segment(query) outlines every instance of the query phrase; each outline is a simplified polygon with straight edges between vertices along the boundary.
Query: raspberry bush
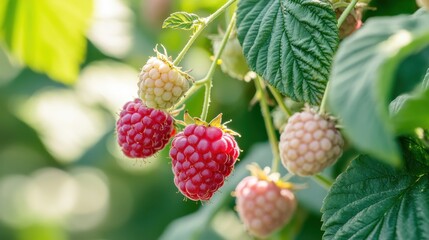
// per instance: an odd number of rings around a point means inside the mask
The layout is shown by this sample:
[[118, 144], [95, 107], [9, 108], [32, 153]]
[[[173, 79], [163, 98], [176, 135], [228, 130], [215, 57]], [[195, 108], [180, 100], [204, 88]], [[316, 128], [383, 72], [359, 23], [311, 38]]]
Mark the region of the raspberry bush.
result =
[[[151, 57], [142, 68], [138, 81], [138, 99], [125, 105], [117, 121], [118, 143], [127, 157], [142, 158], [152, 155], [164, 148], [168, 151], [172, 170], [171, 182], [186, 199], [205, 203], [197, 213], [176, 221], [163, 234], [162, 239], [203, 239], [204, 232], [220, 212], [233, 211], [228, 203], [233, 203], [232, 192], [235, 199], [235, 220], [241, 222], [243, 236], [279, 239], [309, 236], [305, 224], [309, 215], [314, 214], [323, 221], [321, 234], [311, 235], [329, 239], [394, 239], [398, 238], [429, 239], [429, 233], [425, 227], [429, 222], [429, 185], [429, 148], [427, 143], [429, 124], [429, 55], [429, 14], [425, 1], [417, 1], [422, 8], [410, 15], [365, 19], [366, 11], [374, 11], [369, 1], [349, 0], [265, 0], [230, 0], [207, 18], [185, 12], [172, 13], [164, 22], [163, 27], [192, 31], [191, 37], [175, 59], [155, 51], [157, 57]], [[238, 162], [240, 140], [237, 134], [221, 123], [221, 114], [208, 123], [207, 118], [212, 100], [211, 90], [216, 81], [214, 73], [219, 63], [224, 72], [240, 80], [253, 81], [256, 91], [252, 103], [259, 103], [265, 126], [255, 126], [247, 131], [266, 131], [271, 152], [255, 159], [251, 153], [242, 152], [244, 159]], [[194, 81], [188, 72], [183, 72], [179, 66], [183, 58], [206, 27], [225, 12], [228, 26], [219, 28], [222, 34], [212, 37], [214, 51], [211, 65], [205, 77]], [[200, 117], [190, 117], [186, 104], [203, 87], [204, 91]], [[251, 177], [242, 169], [251, 164]], [[179, 131], [167, 145], [174, 131], [173, 123]], [[196, 223], [182, 230], [190, 220]], [[267, 171], [260, 170], [255, 163], [263, 166]], [[241, 132], [245, 139], [248, 132]]]
[[299, 239], [429, 239], [429, 1], [347, 0], [228, 0], [206, 1], [175, 0], [103, 1], [1, 0], [0, 8], [0, 136], [0, 239], [105, 239], [159, 239], [163, 240], [214, 239]]

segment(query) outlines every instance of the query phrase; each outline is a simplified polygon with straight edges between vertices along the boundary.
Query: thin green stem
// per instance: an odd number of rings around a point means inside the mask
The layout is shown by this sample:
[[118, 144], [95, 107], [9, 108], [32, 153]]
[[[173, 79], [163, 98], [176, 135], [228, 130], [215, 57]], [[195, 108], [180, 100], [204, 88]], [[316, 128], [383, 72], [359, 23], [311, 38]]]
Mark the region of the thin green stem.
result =
[[259, 97], [259, 100], [264, 121], [266, 130], [272, 150], [273, 156], [272, 165], [272, 169], [273, 173], [278, 171], [278, 166], [280, 159], [278, 144], [278, 141], [275, 133], [275, 129], [273, 125], [267, 101], [267, 94], [263, 87], [262, 82], [263, 81], [258, 75], [254, 80], [255, 85], [257, 93]]
[[[339, 18], [337, 22], [337, 26], [339, 29], [347, 17], [357, 4], [358, 0], [352, 0], [351, 2], [343, 12]], [[325, 111], [327, 99], [327, 94], [329, 89], [330, 83], [330, 81], [328, 81], [325, 90], [321, 103], [319, 111], [319, 113], [324, 113]]]
[[279, 106], [285, 114], [289, 117], [293, 114], [292, 113], [288, 108], [285, 103], [282, 96], [281, 95], [277, 90], [277, 89], [272, 86], [268, 84], [267, 85], [270, 91], [274, 97]]
[[208, 110], [210, 105], [211, 91], [212, 86], [212, 82], [211, 80], [205, 84], [205, 91], [204, 100], [203, 109], [201, 115], [201, 119], [204, 121], [206, 121], [208, 113]]
[[313, 178], [316, 182], [320, 184], [320, 185], [328, 190], [330, 189], [334, 181], [334, 180], [331, 179], [327, 177], [320, 174], [316, 174], [318, 175], [314, 175]]
[[204, 121], [206, 120], [210, 103], [211, 96], [212, 80], [218, 60], [219, 60], [222, 53], [224, 49], [235, 26], [235, 20], [236, 22], [235, 14], [233, 14], [233, 15], [230, 22], [224, 35], [219, 49], [215, 56], [208, 72], [204, 79], [203, 79], [197, 82], [200, 83], [204, 83], [205, 89], [204, 101], [203, 108], [201, 115], [201, 119]]
[[343, 23], [352, 10], [352, 8], [353, 10], [356, 4], [357, 4], [358, 0], [352, 0], [351, 2], [344, 11], [341, 15], [337, 22], [337, 27], [340, 28]]
[[178, 55], [174, 61], [173, 64], [177, 66], [181, 61], [187, 52], [201, 33], [210, 23], [226, 10], [229, 6], [233, 4], [236, 0], [230, 0], [227, 2], [220, 8], [215, 12], [209, 16], [203, 19], [203, 20], [197, 28], [197, 30], [193, 33], [191, 37], [188, 41], [187, 43]]
[[176, 103], [172, 109], [176, 109], [180, 108], [181, 105], [191, 96], [203, 86], [204, 85], [198, 85], [194, 83], [188, 90], [184, 96]]
[[327, 94], [329, 90], [330, 85], [330, 81], [328, 81], [326, 87], [325, 86], [325, 91], [320, 105], [319, 112], [320, 114], [325, 113], [326, 106], [327, 100]]

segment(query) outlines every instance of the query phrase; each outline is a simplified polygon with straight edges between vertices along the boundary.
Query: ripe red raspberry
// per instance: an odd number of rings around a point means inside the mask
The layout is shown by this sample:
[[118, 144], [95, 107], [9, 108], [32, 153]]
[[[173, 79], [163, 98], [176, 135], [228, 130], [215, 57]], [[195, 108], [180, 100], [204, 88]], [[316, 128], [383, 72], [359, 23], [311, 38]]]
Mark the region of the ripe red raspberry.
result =
[[127, 102], [120, 113], [120, 116], [116, 125], [117, 135], [117, 139], [123, 153], [130, 158], [145, 158], [151, 156], [165, 147], [174, 131], [173, 118], [167, 113], [161, 110], [149, 108], [143, 105], [140, 99], [136, 99], [133, 101]]
[[263, 175], [257, 176], [249, 176], [241, 180], [235, 189], [236, 203], [236, 209], [240, 218], [250, 233], [251, 234], [259, 238], [266, 238], [278, 229], [287, 224], [293, 215], [297, 205], [295, 196], [291, 190], [291, 184], [286, 184], [282, 182]]
[[335, 128], [335, 120], [325, 115], [318, 114], [314, 109], [306, 108], [303, 112], [299, 112], [290, 117], [286, 126], [281, 135], [279, 146], [281, 159], [284, 166], [292, 173], [303, 176], [313, 175], [321, 171], [328, 166], [332, 164], [341, 156], [344, 143], [341, 133]]
[[209, 200], [216, 191], [223, 185], [224, 181], [230, 174], [239, 155], [240, 150], [233, 136], [231, 131], [215, 124], [208, 124], [200, 121], [194, 124], [187, 125], [184, 130], [176, 135], [173, 140], [170, 151], [170, 156], [172, 160], [172, 168], [174, 175], [174, 182], [180, 192], [188, 198], [195, 201], [200, 200]]
[[172, 62], [164, 55], [156, 51], [158, 57], [151, 57], [143, 67], [139, 77], [138, 87], [139, 86], [138, 94], [145, 105], [151, 108], [162, 109], [167, 109], [175, 105], [190, 87], [190, 76], [174, 66]]

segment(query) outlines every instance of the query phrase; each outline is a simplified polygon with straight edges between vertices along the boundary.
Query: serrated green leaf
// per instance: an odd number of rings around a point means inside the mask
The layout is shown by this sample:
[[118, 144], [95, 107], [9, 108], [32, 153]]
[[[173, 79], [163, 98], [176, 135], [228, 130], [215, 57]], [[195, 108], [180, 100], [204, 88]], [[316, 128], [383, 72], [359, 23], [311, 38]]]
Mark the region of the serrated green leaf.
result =
[[201, 25], [202, 19], [197, 15], [192, 13], [182, 12], [175, 12], [170, 15], [164, 22], [162, 28], [169, 28], [185, 30], [192, 30], [196, 28], [200, 23]]
[[412, 133], [417, 127], [429, 129], [429, 112], [428, 108], [429, 104], [429, 68], [421, 86], [417, 90], [410, 94], [405, 94], [398, 96], [395, 100], [391, 102], [389, 106], [390, 112], [391, 117], [395, 127], [396, 132], [401, 133]]
[[77, 78], [80, 68], [80, 64], [83, 60], [86, 52], [86, 40], [85, 36], [89, 23], [93, 8], [93, 4], [91, 0], [71, 0], [67, 1], [45, 0], [3, 0], [0, 4], [0, 39], [4, 41], [8, 49], [20, 60], [33, 69], [42, 72], [46, 73], [53, 79], [65, 83], [73, 83]]
[[[395, 140], [394, 125], [388, 115], [388, 106], [390, 99], [394, 98], [393, 91], [396, 81], [395, 74], [401, 62], [408, 56], [421, 50], [429, 42], [429, 29], [427, 25], [429, 18], [429, 13], [412, 16], [400, 16], [388, 18], [373, 18], [366, 22], [365, 26], [342, 43], [335, 58], [331, 79], [331, 87], [328, 93], [328, 103], [333, 113], [341, 118], [341, 123], [344, 127], [344, 133], [357, 149], [370, 154], [393, 165], [401, 165], [400, 156], [398, 146]], [[416, 69], [420, 67], [427, 69], [427, 66], [415, 66]], [[416, 81], [411, 81], [413, 85]]]
[[282, 93], [297, 101], [318, 104], [322, 97], [328, 78], [334, 53], [338, 44], [338, 31], [335, 13], [329, 1], [325, 0], [241, 0], [238, 5], [237, 20], [238, 38], [243, 48], [244, 54], [251, 69], [260, 75]]
[[323, 239], [426, 239], [429, 235], [429, 229], [427, 225], [429, 221], [429, 178], [427, 173], [423, 175], [415, 175], [402, 171], [398, 171], [393, 168], [367, 156], [360, 156], [352, 162], [347, 171], [340, 175], [332, 187], [324, 201], [322, 209], [323, 214], [322, 218], [323, 224], [322, 228], [325, 232]]

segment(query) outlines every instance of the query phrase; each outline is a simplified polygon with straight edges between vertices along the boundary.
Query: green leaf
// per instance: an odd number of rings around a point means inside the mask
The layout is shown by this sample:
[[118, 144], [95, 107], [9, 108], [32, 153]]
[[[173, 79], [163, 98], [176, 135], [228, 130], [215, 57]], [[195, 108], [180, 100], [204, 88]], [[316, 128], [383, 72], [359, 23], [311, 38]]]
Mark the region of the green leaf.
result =
[[164, 22], [162, 28], [169, 28], [187, 30], [193, 30], [200, 25], [203, 21], [198, 15], [192, 13], [182, 12], [175, 12], [170, 15]]
[[389, 105], [390, 113], [393, 122], [395, 127], [396, 132], [401, 133], [412, 133], [417, 127], [429, 129], [429, 113], [428, 109], [429, 103], [429, 69], [422, 84], [421, 88], [419, 88], [411, 94], [404, 94], [399, 96]]
[[241, 0], [238, 5], [237, 20], [238, 38], [243, 48], [244, 54], [251, 69], [261, 76], [282, 93], [297, 101], [318, 104], [322, 98], [329, 74], [333, 56], [338, 44], [338, 29], [336, 25], [336, 17], [333, 9], [329, 1], [325, 0]]
[[406, 168], [409, 173], [416, 175], [420, 175], [429, 172], [429, 149], [424, 145], [420, 139], [408, 137], [404, 137], [400, 139], [401, 146], [404, 151], [403, 154], [406, 160], [407, 158], [406, 164]]
[[324, 201], [322, 219], [323, 223], [322, 228], [325, 232], [323, 239], [425, 239], [429, 234], [429, 229], [427, 225], [429, 221], [429, 178], [427, 173], [423, 175], [414, 175], [404, 171], [399, 171], [374, 159], [367, 156], [360, 156], [352, 162], [347, 171], [340, 175], [332, 187]]
[[[344, 127], [343, 132], [358, 150], [368, 153], [379, 159], [394, 165], [401, 165], [400, 156], [398, 146], [395, 140], [394, 125], [389, 117], [388, 104], [395, 97], [393, 93], [396, 83], [395, 73], [402, 61], [413, 53], [421, 50], [428, 44], [429, 36], [429, 29], [426, 24], [429, 20], [429, 13], [410, 16], [401, 16], [386, 18], [373, 18], [366, 22], [365, 26], [342, 43], [335, 58], [331, 79], [331, 86], [328, 93], [328, 103], [332, 112], [341, 119], [341, 123]], [[422, 68], [427, 69], [428, 66], [414, 65], [415, 70]], [[415, 80], [409, 83], [416, 85]]]
[[93, 5], [91, 0], [70, 0], [66, 1], [46, 0], [3, 0], [0, 4], [0, 39], [4, 41], [8, 49], [21, 61], [34, 70], [46, 73], [53, 79], [65, 83], [73, 83], [77, 78], [80, 68], [80, 64], [84, 59], [86, 51], [86, 41], [85, 34], [89, 25], [89, 21], [92, 14]]

